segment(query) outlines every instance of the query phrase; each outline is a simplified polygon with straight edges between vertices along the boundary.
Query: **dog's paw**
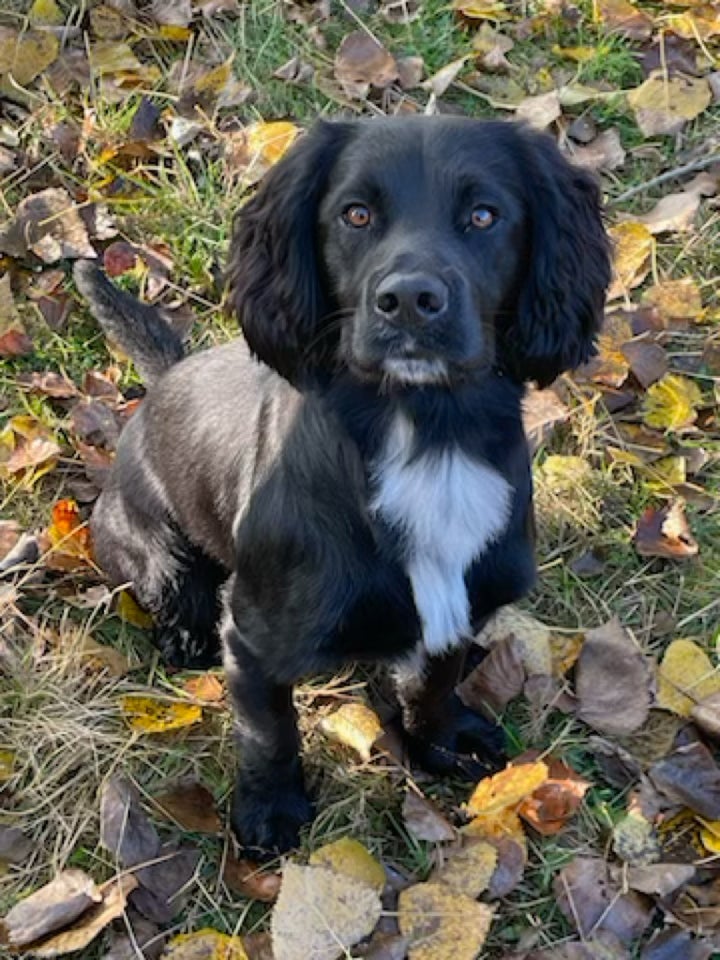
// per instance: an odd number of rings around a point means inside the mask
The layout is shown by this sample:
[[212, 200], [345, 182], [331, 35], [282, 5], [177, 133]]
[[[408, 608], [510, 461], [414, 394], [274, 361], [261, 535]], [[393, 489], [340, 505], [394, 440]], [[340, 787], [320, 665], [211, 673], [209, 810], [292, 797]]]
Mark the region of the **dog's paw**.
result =
[[263, 795], [244, 790], [241, 782], [234, 793], [231, 816], [231, 825], [238, 842], [257, 859], [286, 852], [298, 846], [300, 828], [312, 820], [314, 815], [313, 807], [303, 788], [293, 787], [283, 792], [277, 791], [270, 795]]
[[407, 744], [411, 761], [433, 775], [456, 777], [472, 781], [476, 781], [494, 773], [501, 768], [505, 760], [505, 734], [498, 725], [465, 706], [457, 696], [453, 694], [441, 726], [407, 734]]

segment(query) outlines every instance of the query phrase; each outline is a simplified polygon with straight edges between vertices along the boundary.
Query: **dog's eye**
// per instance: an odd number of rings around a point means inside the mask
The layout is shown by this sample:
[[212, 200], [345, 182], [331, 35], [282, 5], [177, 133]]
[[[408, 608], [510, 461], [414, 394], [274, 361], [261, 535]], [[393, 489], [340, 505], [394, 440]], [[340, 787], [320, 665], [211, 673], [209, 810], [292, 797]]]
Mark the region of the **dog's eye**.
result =
[[362, 204], [351, 204], [342, 214], [343, 219], [346, 224], [355, 228], [362, 228], [368, 226], [371, 220], [371, 214], [369, 208]]
[[471, 216], [471, 223], [474, 228], [481, 230], [485, 230], [491, 228], [497, 220], [497, 214], [489, 208], [481, 205], [473, 209]]

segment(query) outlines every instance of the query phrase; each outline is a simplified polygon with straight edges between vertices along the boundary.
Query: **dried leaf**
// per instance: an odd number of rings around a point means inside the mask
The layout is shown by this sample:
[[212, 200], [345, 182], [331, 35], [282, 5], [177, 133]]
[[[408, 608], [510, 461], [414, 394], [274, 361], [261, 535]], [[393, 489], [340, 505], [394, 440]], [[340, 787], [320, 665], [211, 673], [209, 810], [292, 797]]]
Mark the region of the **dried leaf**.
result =
[[225, 861], [223, 869], [223, 881], [232, 890], [248, 898], [268, 903], [275, 902], [279, 894], [282, 878], [280, 873], [266, 870], [260, 865], [249, 860], [236, 858], [229, 856]]
[[89, 529], [86, 523], [81, 520], [78, 504], [72, 499], [63, 499], [55, 503], [52, 508], [51, 523], [46, 532], [52, 551], [54, 561], [60, 560], [64, 565], [64, 569], [73, 568], [73, 561], [75, 566], [82, 566], [92, 562], [92, 548]]
[[623, 148], [617, 128], [611, 128], [602, 132], [587, 145], [576, 145], [566, 151], [569, 158], [574, 164], [582, 168], [597, 171], [611, 171], [623, 166], [627, 154]]
[[595, 0], [594, 6], [599, 20], [609, 31], [634, 40], [644, 40], [650, 36], [653, 25], [652, 18], [646, 13], [635, 6], [628, 0]]
[[116, 611], [122, 620], [140, 629], [151, 629], [154, 623], [153, 618], [138, 606], [132, 595], [126, 590], [122, 590], [117, 597], [116, 606]]
[[651, 911], [642, 896], [632, 891], [623, 894], [621, 887], [612, 883], [609, 876], [607, 864], [599, 858], [577, 857], [562, 869], [555, 878], [553, 885], [557, 904], [568, 920], [573, 924], [584, 939], [601, 931], [610, 931], [626, 944], [642, 934], [650, 921]]
[[612, 833], [613, 850], [620, 859], [633, 866], [645, 866], [659, 861], [661, 856], [661, 849], [657, 834], [652, 824], [637, 810], [633, 810], [615, 824]]
[[516, 108], [516, 115], [517, 119], [528, 123], [537, 129], [544, 130], [560, 116], [562, 112], [558, 92], [554, 90], [547, 93], [529, 97], [522, 101]]
[[668, 358], [664, 349], [658, 344], [644, 338], [632, 340], [622, 345], [621, 352], [628, 363], [633, 374], [642, 387], [646, 389], [667, 374], [668, 368]]
[[635, 548], [639, 555], [677, 560], [697, 556], [699, 547], [689, 527], [685, 513], [684, 501], [677, 499], [659, 509], [648, 507], [644, 512], [638, 522], [634, 537]]
[[600, 732], [617, 735], [626, 735], [640, 728], [647, 718], [650, 704], [650, 675], [646, 659], [616, 617], [601, 627], [588, 631], [576, 666], [576, 690], [579, 703], [578, 717]]
[[508, 839], [518, 843], [524, 851], [526, 847], [525, 833], [520, 818], [513, 808], [506, 807], [496, 813], [476, 816], [462, 830], [463, 835], [473, 836], [498, 841]]
[[382, 911], [381, 901], [376, 891], [366, 884], [322, 867], [303, 867], [290, 863], [284, 868], [280, 893], [271, 918], [274, 960], [335, 960], [348, 948], [372, 932]]
[[715, 740], [720, 739], [720, 693], [714, 693], [692, 708], [691, 717], [700, 730]]
[[655, 244], [653, 236], [645, 225], [636, 221], [626, 221], [611, 227], [608, 232], [613, 245], [613, 254], [614, 278], [608, 293], [608, 301], [627, 294], [632, 289], [641, 284], [647, 275], [650, 260]]
[[[0, 869], [3, 864], [14, 863], [21, 863], [27, 860], [33, 852], [34, 844], [30, 838], [25, 836], [19, 828], [0, 824]], [[3, 777], [0, 771], [0, 783], [8, 780], [9, 776]]]
[[368, 707], [360, 703], [349, 703], [342, 706], [332, 714], [324, 718], [321, 722], [321, 729], [329, 736], [343, 744], [357, 751], [364, 762], [369, 761], [373, 745], [382, 733], [382, 727], [376, 714]]
[[437, 98], [441, 98], [455, 81], [467, 62], [468, 57], [461, 57], [447, 64], [429, 77], [421, 84], [422, 88], [429, 91]]
[[456, 836], [455, 831], [447, 820], [427, 798], [419, 794], [415, 790], [407, 789], [403, 803], [402, 814], [405, 825], [411, 835], [420, 840], [437, 843], [450, 841]]
[[449, 888], [444, 883], [430, 882], [416, 885], [400, 892], [398, 907], [400, 931], [409, 941], [408, 960], [440, 960], [445, 957], [454, 960], [475, 960], [485, 942], [493, 917], [493, 909]]
[[120, 698], [120, 704], [123, 715], [133, 730], [142, 733], [157, 733], [180, 729], [193, 725], [202, 719], [202, 709], [198, 705], [167, 701], [136, 695], [128, 695]]
[[704, 315], [700, 291], [695, 281], [690, 277], [684, 277], [678, 280], [662, 282], [647, 289], [643, 294], [642, 301], [653, 305], [667, 321], [680, 320], [698, 321], [702, 319]]
[[27, 374], [22, 374], [17, 377], [17, 384], [30, 392], [58, 399], [67, 399], [77, 396], [79, 391], [75, 384], [64, 375], [53, 371], [39, 372], [35, 371]]
[[510, 765], [497, 774], [480, 781], [467, 804], [467, 811], [472, 816], [492, 816], [501, 813], [507, 809], [514, 809], [520, 802], [530, 795], [548, 779], [549, 772], [546, 764], [542, 762], [524, 764]]
[[347, 96], [357, 99], [365, 99], [371, 87], [383, 89], [393, 83], [398, 77], [397, 62], [392, 54], [368, 32], [360, 29], [345, 36], [335, 56], [335, 76]]
[[717, 191], [717, 180], [709, 174], [701, 174], [680, 192], [666, 195], [646, 215], [634, 217], [635, 221], [644, 224], [653, 235], [669, 232], [687, 232], [693, 227], [696, 215], [703, 197], [714, 195]]
[[467, 707], [478, 712], [490, 711], [496, 714], [501, 713], [510, 701], [522, 693], [526, 679], [526, 672], [519, 643], [511, 634], [495, 644], [483, 660], [461, 683], [457, 689], [459, 697]]
[[648, 389], [643, 406], [643, 420], [649, 426], [659, 429], [676, 430], [693, 423], [697, 415], [696, 411], [703, 401], [700, 390], [694, 381], [676, 374], [668, 374]]
[[358, 882], [365, 884], [380, 893], [384, 887], [386, 882], [385, 871], [378, 861], [373, 857], [361, 843], [349, 837], [344, 837], [337, 841], [327, 844], [312, 853], [309, 860], [310, 865], [327, 868]]
[[686, 806], [701, 817], [709, 821], [720, 820], [720, 770], [713, 756], [706, 746], [698, 741], [684, 746], [679, 747], [665, 758], [652, 765], [648, 773], [653, 785], [673, 802]]
[[714, 667], [706, 653], [693, 640], [679, 639], [672, 642], [666, 651], [658, 671], [658, 685], [657, 700], [658, 706], [688, 718], [696, 704], [715, 694], [720, 693], [720, 671]]
[[487, 894], [490, 900], [504, 898], [515, 889], [522, 880], [527, 859], [527, 852], [524, 845], [508, 837], [490, 838], [490, 842], [495, 846], [498, 852], [498, 861], [489, 885]]
[[95, 672], [101, 672], [106, 671], [110, 676], [119, 678], [124, 676], [130, 671], [130, 664], [126, 656], [118, 650], [106, 644], [99, 643], [86, 634], [82, 634], [74, 651], [84, 666]]
[[240, 937], [227, 935], [210, 928], [205, 928], [188, 934], [180, 934], [172, 939], [163, 952], [163, 960], [249, 960]]
[[0, 27], [0, 76], [9, 75], [19, 86], [27, 86], [57, 59], [59, 51], [59, 39], [53, 32], [42, 30], [29, 30], [20, 34], [7, 27]]
[[647, 137], [659, 134], [675, 134], [707, 108], [712, 100], [712, 93], [707, 79], [676, 75], [669, 78], [662, 70], [651, 74], [642, 85], [628, 93], [627, 100], [635, 114], [636, 120], [643, 134]]
[[545, 759], [548, 766], [548, 779], [520, 804], [518, 812], [521, 817], [543, 836], [554, 835], [564, 828], [567, 822], [578, 810], [585, 794], [591, 785], [566, 763], [558, 758]]
[[268, 166], [277, 163], [292, 145], [300, 132], [300, 128], [290, 122], [280, 121], [266, 123], [256, 123], [247, 128], [245, 132], [247, 139], [248, 150], [252, 157], [258, 157]]
[[183, 684], [183, 690], [190, 696], [198, 700], [209, 703], [219, 703], [224, 699], [225, 693], [225, 688], [223, 682], [222, 677], [215, 673], [205, 673], [187, 680]]
[[495, 846], [483, 839], [466, 835], [463, 839], [462, 846], [445, 850], [442, 864], [432, 871], [429, 881], [433, 883], [442, 883], [459, 894], [476, 899], [488, 888], [498, 862], [498, 852]]
[[201, 784], [192, 780], [183, 780], [154, 798], [155, 802], [163, 814], [175, 822], [185, 830], [216, 835], [221, 831], [222, 825], [216, 810], [214, 799], [210, 791]]
[[136, 248], [131, 244], [126, 241], [115, 241], [106, 248], [103, 254], [103, 266], [107, 276], [112, 278], [120, 276], [134, 269], [138, 261]]
[[97, 255], [90, 242], [86, 225], [67, 191], [61, 188], [49, 188], [25, 197], [16, 206], [14, 222], [0, 234], [0, 250], [14, 257], [24, 258], [30, 250], [46, 263], [53, 263], [61, 259], [93, 258]]
[[452, 7], [462, 18], [469, 21], [488, 20], [498, 21], [509, 19], [511, 15], [505, 2], [501, 0], [453, 0]]
[[2, 941], [13, 948], [25, 946], [69, 924], [93, 905], [102, 902], [102, 893], [93, 880], [81, 870], [69, 869], [60, 872], [47, 884], [39, 889], [12, 908], [2, 921]]
[[631, 866], [622, 874], [630, 888], [638, 892], [656, 896], [665, 897], [690, 881], [697, 871], [693, 865], [677, 863], [657, 863], [641, 866]]
[[58, 26], [64, 24], [64, 15], [55, 0], [34, 0], [28, 13], [28, 19], [32, 27], [39, 26]]
[[23, 356], [33, 351], [33, 345], [17, 312], [12, 291], [10, 273], [5, 273], [0, 279], [0, 357]]

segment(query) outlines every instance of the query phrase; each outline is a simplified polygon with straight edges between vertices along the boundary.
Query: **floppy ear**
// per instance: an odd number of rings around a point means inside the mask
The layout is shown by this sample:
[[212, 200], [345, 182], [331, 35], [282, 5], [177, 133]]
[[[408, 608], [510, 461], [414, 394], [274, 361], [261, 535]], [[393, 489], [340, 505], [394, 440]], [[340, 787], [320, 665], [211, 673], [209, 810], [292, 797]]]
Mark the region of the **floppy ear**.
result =
[[562, 372], [586, 362], [595, 352], [595, 337], [602, 322], [605, 293], [611, 278], [610, 244], [603, 226], [600, 192], [594, 178], [567, 162], [549, 137], [526, 130], [521, 133], [524, 178], [531, 224], [529, 246], [529, 274], [519, 298], [516, 321], [505, 339], [512, 372], [521, 380], [536, 380], [540, 386], [547, 386]]
[[254, 354], [290, 381], [296, 383], [311, 378], [331, 362], [335, 341], [332, 330], [323, 331], [323, 320], [333, 308], [323, 284], [316, 231], [318, 205], [331, 169], [349, 135], [351, 127], [343, 123], [318, 122], [265, 177], [258, 191], [237, 213], [234, 220], [226, 278], [228, 308], [236, 313], [248, 345]]

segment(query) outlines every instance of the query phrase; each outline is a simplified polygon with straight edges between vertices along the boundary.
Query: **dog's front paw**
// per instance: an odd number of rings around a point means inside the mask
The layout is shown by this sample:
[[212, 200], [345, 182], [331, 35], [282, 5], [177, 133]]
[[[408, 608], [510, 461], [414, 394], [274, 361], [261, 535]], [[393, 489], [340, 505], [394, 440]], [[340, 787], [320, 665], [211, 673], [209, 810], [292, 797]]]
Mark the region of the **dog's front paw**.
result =
[[300, 828], [312, 820], [314, 815], [313, 807], [302, 787], [294, 786], [282, 792], [277, 790], [269, 795], [243, 789], [242, 781], [236, 786], [231, 813], [231, 826], [239, 843], [259, 859], [288, 851], [298, 846]]
[[467, 707], [453, 693], [441, 725], [407, 733], [407, 742], [410, 759], [429, 773], [439, 776], [453, 776], [472, 781], [476, 781], [497, 771], [505, 762], [505, 737], [501, 727]]

